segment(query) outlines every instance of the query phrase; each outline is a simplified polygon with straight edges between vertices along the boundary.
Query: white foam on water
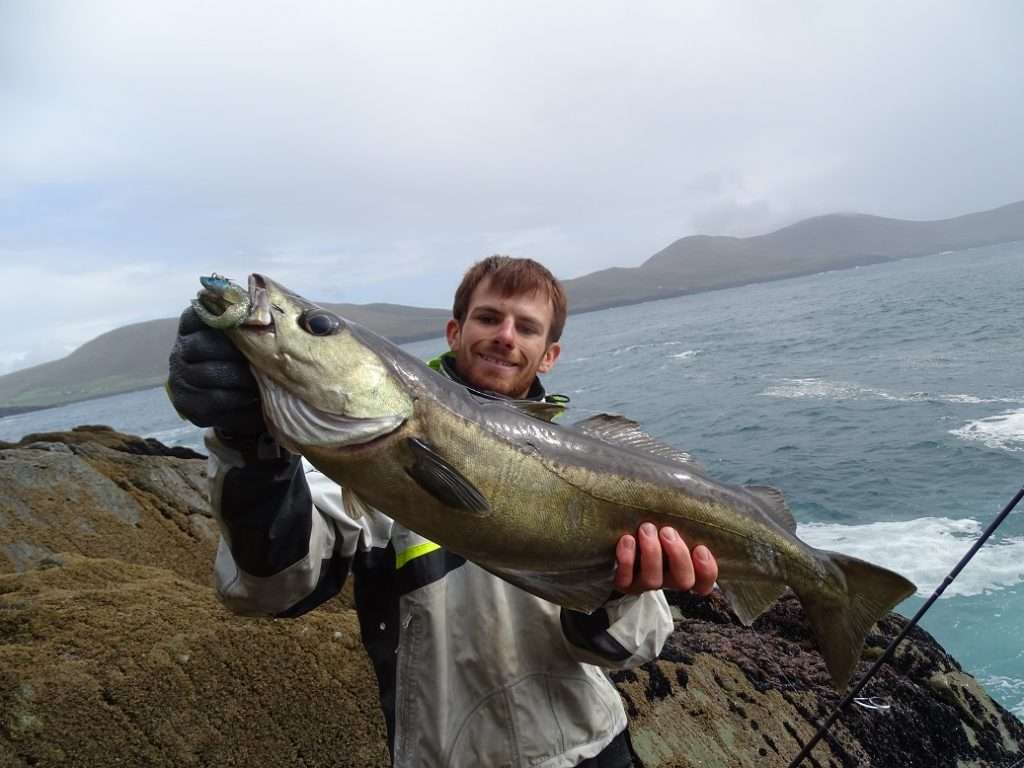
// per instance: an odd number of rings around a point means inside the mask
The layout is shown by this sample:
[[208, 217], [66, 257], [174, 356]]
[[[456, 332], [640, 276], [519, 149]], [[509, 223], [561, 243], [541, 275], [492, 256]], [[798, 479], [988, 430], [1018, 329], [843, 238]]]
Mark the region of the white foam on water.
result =
[[633, 352], [642, 349], [665, 346], [674, 346], [681, 345], [683, 341], [666, 341], [662, 342], [651, 342], [647, 343], [630, 345], [612, 350], [610, 354], [614, 356], [624, 353]]
[[990, 448], [1006, 450], [1011, 452], [1024, 451], [1024, 409], [1007, 411], [999, 415], [987, 417], [969, 422], [958, 429], [950, 430], [950, 434], [967, 441], [979, 442]]
[[190, 424], [184, 424], [173, 428], [149, 432], [143, 436], [155, 439], [166, 445], [174, 445], [184, 441], [192, 441], [196, 435], [202, 433], [201, 429]]
[[813, 377], [809, 378], [792, 378], [782, 379], [779, 383], [764, 390], [758, 395], [790, 399], [856, 400], [865, 399], [897, 400], [917, 399], [924, 393], [917, 393], [910, 398], [893, 395], [885, 391], [850, 383], [831, 381]]
[[1024, 680], [1000, 675], [982, 675], [977, 678], [990, 695], [1002, 703], [1018, 718], [1024, 718]]
[[847, 382], [839, 382], [813, 377], [807, 378], [786, 378], [762, 391], [758, 395], [788, 399], [817, 399], [837, 401], [850, 400], [879, 400], [897, 402], [944, 402], [954, 404], [994, 404], [998, 403], [1015, 404], [1024, 402], [1024, 399], [1017, 397], [981, 397], [965, 393], [953, 394], [932, 394], [928, 392], [893, 393], [880, 389]]
[[702, 350], [696, 349], [691, 350], [687, 350], [683, 352], [675, 354], [669, 356], [675, 359], [690, 359], [697, 356], [697, 355], [701, 354]]
[[[846, 525], [827, 523], [811, 523], [798, 526], [798, 536], [812, 546], [854, 556], [897, 572], [916, 583], [920, 597], [929, 597], [980, 536], [983, 526], [975, 520], [927, 517], [906, 521], [873, 523], [862, 525]], [[943, 598], [955, 596], [968, 597], [1011, 587], [1024, 582], [1024, 538], [1009, 537], [1000, 539], [989, 539], [943, 594]]]
[[944, 401], [951, 403], [976, 404], [996, 404], [1000, 403], [1013, 404], [1024, 402], [1024, 399], [1007, 397], [997, 398], [983, 398], [967, 394], [953, 394], [951, 395], [943, 395], [938, 398]]

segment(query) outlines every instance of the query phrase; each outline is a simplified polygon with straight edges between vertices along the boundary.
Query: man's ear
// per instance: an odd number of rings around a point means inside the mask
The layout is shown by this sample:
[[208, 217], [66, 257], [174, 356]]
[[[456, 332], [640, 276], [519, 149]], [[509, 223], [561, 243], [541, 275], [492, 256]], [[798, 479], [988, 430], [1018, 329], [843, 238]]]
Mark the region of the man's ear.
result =
[[540, 365], [538, 367], [538, 372], [542, 373], [546, 373], [552, 368], [559, 356], [561, 348], [559, 342], [553, 342], [547, 349], [542, 357]]
[[459, 323], [456, 319], [452, 318], [446, 322], [446, 336], [447, 342], [451, 351], [455, 351], [458, 344], [461, 328]]

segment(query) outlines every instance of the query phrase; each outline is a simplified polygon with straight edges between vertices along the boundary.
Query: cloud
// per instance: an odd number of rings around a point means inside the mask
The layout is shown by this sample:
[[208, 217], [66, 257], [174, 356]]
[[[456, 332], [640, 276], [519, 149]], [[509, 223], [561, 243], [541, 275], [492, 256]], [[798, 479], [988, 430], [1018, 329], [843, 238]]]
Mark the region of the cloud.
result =
[[305, 3], [299, 11], [277, 3], [97, 3], [37, 3], [0, 5], [0, 96], [7, 107], [0, 133], [0, 252], [5, 266], [31, 264], [78, 283], [76, 305], [114, 319], [103, 306], [132, 265], [151, 265], [167, 286], [156, 301], [122, 294], [120, 316], [157, 316], [188, 300], [197, 273], [265, 270], [297, 289], [331, 300], [412, 302], [445, 307], [458, 277], [471, 261], [494, 252], [535, 256], [566, 278], [612, 265], [635, 265], [679, 237], [697, 232], [750, 235], [835, 209], [903, 217], [940, 218], [1024, 198], [1022, 177], [1024, 102], [1014, 97], [1024, 57], [1015, 37], [1024, 13], [1017, 4], [938, 6], [921, 2], [841, 4], [603, 3]]

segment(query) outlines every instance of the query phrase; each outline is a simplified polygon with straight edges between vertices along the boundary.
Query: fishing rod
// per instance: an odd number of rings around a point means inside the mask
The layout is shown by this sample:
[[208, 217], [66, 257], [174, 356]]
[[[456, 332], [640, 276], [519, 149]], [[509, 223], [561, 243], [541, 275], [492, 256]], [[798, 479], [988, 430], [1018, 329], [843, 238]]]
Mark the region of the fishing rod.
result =
[[827, 720], [818, 729], [814, 736], [788, 766], [788, 768], [797, 768], [836, 720], [842, 711], [856, 696], [893, 653], [896, 647], [915, 626], [926, 612], [958, 575], [1024, 496], [1024, 487], [1022, 487], [960, 561], [946, 577], [941, 584], [900, 633], [889, 645], [883, 654], [857, 684], [837, 706]]

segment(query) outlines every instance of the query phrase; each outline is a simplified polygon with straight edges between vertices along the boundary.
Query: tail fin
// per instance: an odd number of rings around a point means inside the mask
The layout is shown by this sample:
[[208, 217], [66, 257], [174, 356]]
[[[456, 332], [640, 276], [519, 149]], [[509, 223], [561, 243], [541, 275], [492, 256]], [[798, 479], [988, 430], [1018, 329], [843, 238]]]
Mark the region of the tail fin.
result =
[[915, 585], [900, 575], [862, 560], [833, 552], [818, 552], [819, 557], [840, 571], [847, 590], [839, 596], [812, 590], [796, 590], [835, 686], [839, 692], [845, 689], [862, 651], [866, 635], [873, 625], [896, 605], [917, 591]]

